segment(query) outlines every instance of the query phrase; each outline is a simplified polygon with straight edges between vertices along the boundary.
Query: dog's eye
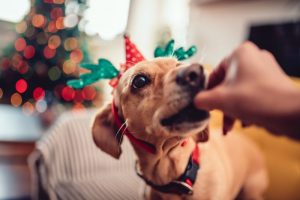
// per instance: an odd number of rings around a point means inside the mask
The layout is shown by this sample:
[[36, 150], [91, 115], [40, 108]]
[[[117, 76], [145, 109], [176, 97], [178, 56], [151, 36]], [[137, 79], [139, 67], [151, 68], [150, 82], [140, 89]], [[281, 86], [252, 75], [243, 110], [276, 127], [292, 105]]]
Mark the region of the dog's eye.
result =
[[139, 75], [135, 76], [132, 82], [132, 87], [135, 89], [139, 89], [147, 85], [150, 81], [148, 77], [144, 75]]

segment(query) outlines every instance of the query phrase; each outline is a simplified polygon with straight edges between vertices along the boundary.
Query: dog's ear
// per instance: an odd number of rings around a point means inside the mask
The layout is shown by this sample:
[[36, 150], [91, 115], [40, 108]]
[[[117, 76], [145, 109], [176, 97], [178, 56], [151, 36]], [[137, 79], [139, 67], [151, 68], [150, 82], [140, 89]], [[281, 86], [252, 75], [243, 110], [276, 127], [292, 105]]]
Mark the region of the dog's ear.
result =
[[117, 130], [118, 130], [114, 122], [111, 109], [111, 104], [110, 104], [106, 106], [97, 114], [92, 126], [92, 130], [93, 138], [95, 143], [101, 150], [118, 159], [120, 157], [121, 153], [121, 149], [120, 145], [121, 143], [121, 139], [120, 137], [116, 137]]

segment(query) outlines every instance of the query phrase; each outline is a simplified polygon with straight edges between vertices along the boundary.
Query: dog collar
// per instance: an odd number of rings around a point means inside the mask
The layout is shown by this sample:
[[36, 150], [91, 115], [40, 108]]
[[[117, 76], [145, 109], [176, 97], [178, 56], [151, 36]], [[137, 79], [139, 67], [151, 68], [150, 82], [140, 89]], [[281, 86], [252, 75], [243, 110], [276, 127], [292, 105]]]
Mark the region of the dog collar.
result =
[[112, 100], [111, 108], [113, 117], [115, 122], [118, 127], [120, 132], [125, 134], [132, 143], [137, 146], [149, 153], [154, 154], [155, 154], [156, 150], [155, 146], [149, 143], [139, 139], [133, 136], [130, 132], [126, 127], [127, 126], [123, 126], [124, 121], [123, 119], [122, 121], [117, 112], [117, 109], [115, 105], [114, 100]]
[[150, 186], [154, 189], [160, 192], [165, 193], [169, 193], [181, 195], [192, 195], [193, 193], [193, 186], [197, 177], [198, 171], [200, 167], [200, 160], [199, 162], [200, 151], [198, 145], [196, 145], [196, 146], [190, 157], [189, 161], [185, 170], [183, 174], [177, 179], [167, 184], [163, 185], [157, 185], [146, 179], [142, 174], [138, 166], [138, 163], [136, 163], [136, 172], [138, 176], [144, 180], [146, 184]]

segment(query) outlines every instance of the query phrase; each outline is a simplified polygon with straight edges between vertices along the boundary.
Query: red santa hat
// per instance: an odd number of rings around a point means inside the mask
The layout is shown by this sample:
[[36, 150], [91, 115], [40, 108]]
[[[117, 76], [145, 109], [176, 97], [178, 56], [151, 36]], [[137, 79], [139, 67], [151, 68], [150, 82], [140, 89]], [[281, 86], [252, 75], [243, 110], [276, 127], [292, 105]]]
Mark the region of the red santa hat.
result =
[[128, 36], [129, 35], [124, 35], [125, 45], [126, 62], [125, 65], [125, 71], [129, 68], [141, 61], [145, 60], [144, 56], [143, 56], [137, 48], [135, 44], [131, 42], [131, 41]]

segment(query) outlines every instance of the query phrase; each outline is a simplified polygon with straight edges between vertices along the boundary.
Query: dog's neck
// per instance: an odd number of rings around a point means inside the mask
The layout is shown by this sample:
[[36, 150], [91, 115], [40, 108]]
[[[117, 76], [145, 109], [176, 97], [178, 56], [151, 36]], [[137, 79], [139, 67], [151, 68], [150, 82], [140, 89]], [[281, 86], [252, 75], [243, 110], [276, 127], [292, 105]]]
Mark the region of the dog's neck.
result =
[[161, 185], [166, 184], [176, 179], [184, 172], [190, 157], [194, 149], [197, 144], [194, 138], [190, 137], [186, 138], [176, 137], [170, 137], [155, 143], [156, 153], [154, 154], [149, 153], [137, 146], [133, 145], [133, 146], [138, 157], [138, 163], [141, 171], [144, 177], [148, 180], [156, 184]]

